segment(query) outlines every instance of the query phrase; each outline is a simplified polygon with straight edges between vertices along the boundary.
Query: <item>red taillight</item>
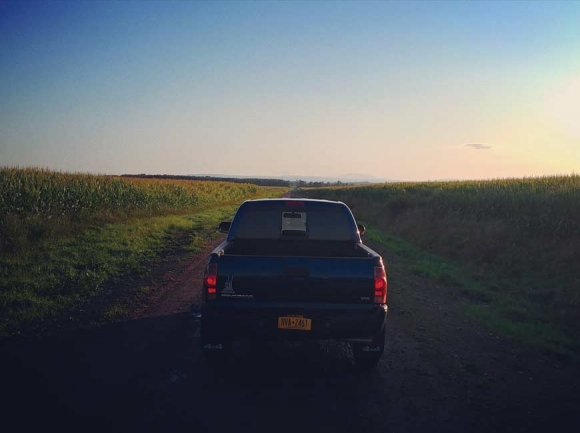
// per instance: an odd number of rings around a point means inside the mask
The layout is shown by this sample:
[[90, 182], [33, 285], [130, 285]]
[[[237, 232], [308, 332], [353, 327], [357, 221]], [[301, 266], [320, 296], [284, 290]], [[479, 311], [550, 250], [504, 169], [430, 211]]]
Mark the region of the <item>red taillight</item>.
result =
[[206, 285], [209, 287], [215, 287], [217, 284], [217, 275], [213, 274], [208, 274], [205, 279]]
[[215, 299], [217, 291], [217, 264], [214, 263], [207, 266], [206, 272], [204, 280], [208, 300], [209, 299]]
[[387, 296], [387, 279], [386, 272], [383, 266], [375, 266], [374, 271], [374, 304], [385, 304]]

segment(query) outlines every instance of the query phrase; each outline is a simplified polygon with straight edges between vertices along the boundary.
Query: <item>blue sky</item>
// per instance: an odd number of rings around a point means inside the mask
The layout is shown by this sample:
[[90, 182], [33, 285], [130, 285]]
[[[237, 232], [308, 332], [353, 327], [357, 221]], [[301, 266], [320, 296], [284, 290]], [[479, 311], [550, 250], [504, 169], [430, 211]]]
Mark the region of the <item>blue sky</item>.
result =
[[0, 165], [41, 166], [62, 170], [113, 174], [139, 173], [338, 176], [350, 173], [404, 180], [488, 178], [579, 172], [580, 162], [580, 62], [580, 2], [80, 2], [0, 3]]

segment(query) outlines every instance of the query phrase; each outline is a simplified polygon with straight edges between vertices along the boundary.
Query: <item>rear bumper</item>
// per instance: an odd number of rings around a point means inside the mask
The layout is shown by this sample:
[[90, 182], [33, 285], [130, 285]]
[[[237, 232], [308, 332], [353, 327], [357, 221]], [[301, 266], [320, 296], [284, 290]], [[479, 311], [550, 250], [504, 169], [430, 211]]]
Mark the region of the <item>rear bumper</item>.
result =
[[[381, 332], [384, 327], [388, 309], [387, 305], [332, 305], [316, 306], [305, 304], [273, 304], [251, 305], [240, 303], [226, 305], [216, 305], [206, 304], [202, 309], [202, 337], [207, 341], [221, 341], [247, 337], [252, 338], [285, 339], [334, 339], [363, 342], [368, 341]], [[300, 316], [311, 319], [311, 331], [278, 329], [278, 318], [287, 316]]]

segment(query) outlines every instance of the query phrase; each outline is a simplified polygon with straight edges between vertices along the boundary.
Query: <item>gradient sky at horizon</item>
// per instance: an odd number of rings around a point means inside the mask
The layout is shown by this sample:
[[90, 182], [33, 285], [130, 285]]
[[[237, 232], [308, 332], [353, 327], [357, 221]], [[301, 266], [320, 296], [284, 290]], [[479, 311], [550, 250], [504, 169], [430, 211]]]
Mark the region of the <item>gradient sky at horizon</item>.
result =
[[20, 3], [0, 1], [0, 165], [38, 166], [67, 171], [115, 174], [128, 173], [337, 176], [355, 173], [398, 180], [474, 179], [579, 173], [580, 161], [580, 2], [77, 2]]

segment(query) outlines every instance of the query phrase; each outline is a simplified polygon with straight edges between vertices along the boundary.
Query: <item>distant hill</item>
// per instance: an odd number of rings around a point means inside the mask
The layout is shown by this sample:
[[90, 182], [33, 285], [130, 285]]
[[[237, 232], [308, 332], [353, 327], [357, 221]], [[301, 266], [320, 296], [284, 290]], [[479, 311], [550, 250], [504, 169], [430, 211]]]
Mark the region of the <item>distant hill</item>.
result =
[[335, 183], [339, 182], [344, 183], [379, 183], [392, 182], [395, 180], [384, 178], [379, 178], [371, 175], [359, 174], [343, 174], [345, 175], [329, 176], [285, 175], [278, 177], [282, 179], [293, 181], [301, 180], [307, 182], [316, 182]]

